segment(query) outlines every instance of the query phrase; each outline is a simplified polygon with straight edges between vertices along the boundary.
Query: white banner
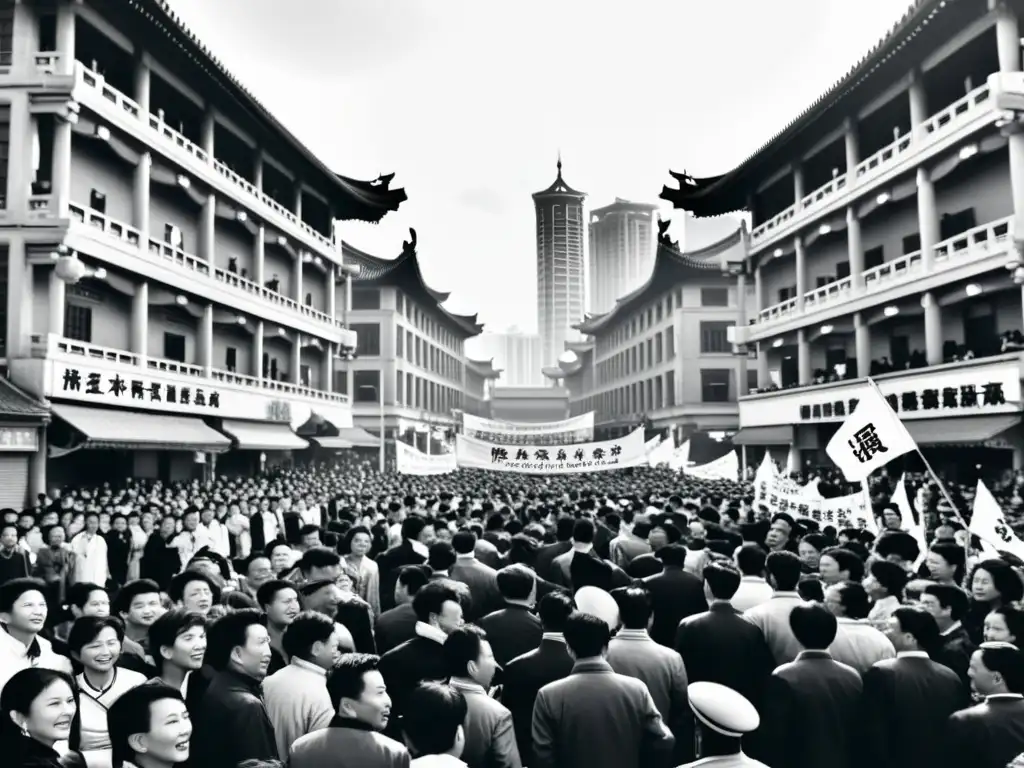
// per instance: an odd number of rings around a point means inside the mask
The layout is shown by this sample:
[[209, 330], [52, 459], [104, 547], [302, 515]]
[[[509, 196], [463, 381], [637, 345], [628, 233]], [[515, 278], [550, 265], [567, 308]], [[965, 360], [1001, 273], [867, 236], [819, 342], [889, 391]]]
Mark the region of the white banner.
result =
[[562, 445], [592, 441], [594, 432], [594, 412], [560, 421], [537, 423], [509, 422], [487, 419], [464, 413], [462, 417], [462, 431], [464, 435], [481, 441], [509, 445]]
[[648, 463], [650, 467], [657, 467], [663, 465], [671, 465], [675, 450], [674, 440], [671, 437], [666, 439], [659, 438], [660, 442], [647, 451]]
[[706, 480], [726, 480], [737, 481], [739, 470], [739, 462], [735, 449], [714, 460], [702, 465], [688, 467], [683, 470], [686, 476]]
[[642, 428], [619, 439], [559, 446], [537, 444], [518, 446], [483, 441], [462, 434], [456, 435], [456, 459], [459, 467], [486, 469], [495, 471], [545, 475], [583, 473], [619, 469], [647, 463]]
[[761, 504], [767, 506], [770, 514], [785, 512], [797, 518], [808, 518], [824, 525], [832, 525], [839, 528], [850, 527], [862, 528], [877, 533], [877, 524], [874, 518], [869, 496], [865, 491], [830, 499], [808, 497], [807, 488], [787, 477], [779, 475], [774, 464], [767, 454], [755, 477], [754, 509]]
[[454, 453], [426, 454], [406, 444], [396, 440], [396, 470], [401, 474], [422, 476], [431, 475], [447, 474], [455, 471], [457, 467]]

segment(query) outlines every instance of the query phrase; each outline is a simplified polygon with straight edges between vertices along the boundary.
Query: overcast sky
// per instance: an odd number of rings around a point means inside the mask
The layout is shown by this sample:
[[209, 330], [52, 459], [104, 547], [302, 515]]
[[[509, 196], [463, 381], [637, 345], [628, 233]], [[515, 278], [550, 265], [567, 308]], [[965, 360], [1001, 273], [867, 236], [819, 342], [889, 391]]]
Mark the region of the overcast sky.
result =
[[589, 194], [587, 206], [599, 207], [618, 197], [654, 202], [671, 169], [709, 176], [729, 170], [769, 139], [848, 71], [904, 13], [910, 0], [360, 0], [168, 0], [190, 28], [257, 97], [336, 171], [362, 179], [393, 171], [410, 200], [378, 227], [347, 223], [342, 233], [351, 244], [388, 259], [397, 255], [410, 225], [417, 229], [421, 262], [430, 286], [453, 293], [447, 307], [457, 312], [477, 312], [493, 331], [513, 324], [535, 329], [535, 234], [531, 195], [554, 181], [556, 154], [561, 148], [566, 182]]

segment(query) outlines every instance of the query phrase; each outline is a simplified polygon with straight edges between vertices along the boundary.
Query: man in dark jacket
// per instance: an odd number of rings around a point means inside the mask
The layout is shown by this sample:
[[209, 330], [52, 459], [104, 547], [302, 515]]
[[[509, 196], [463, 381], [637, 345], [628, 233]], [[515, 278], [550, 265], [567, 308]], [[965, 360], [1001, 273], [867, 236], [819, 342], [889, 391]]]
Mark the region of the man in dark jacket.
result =
[[279, 760], [274, 731], [262, 699], [261, 683], [267, 672], [271, 657], [268, 631], [264, 624], [265, 618], [257, 609], [245, 609], [226, 614], [209, 627], [206, 661], [216, 671], [193, 717], [190, 757], [193, 766], [235, 766], [246, 760]]
[[429, 580], [429, 568], [422, 565], [411, 565], [400, 568], [395, 590], [396, 606], [384, 612], [376, 619], [375, 636], [378, 654], [383, 654], [387, 652], [415, 636], [416, 615], [412, 602], [415, 595]]
[[935, 660], [947, 666], [958, 675], [966, 688], [970, 687], [968, 669], [972, 655], [977, 646], [971, 641], [962, 623], [970, 605], [968, 595], [957, 586], [942, 584], [930, 584], [925, 589], [921, 597], [921, 604], [936, 620], [940, 634], [939, 646], [935, 651]]
[[427, 545], [425, 541], [433, 538], [433, 526], [424, 518], [417, 515], [411, 515], [402, 522], [401, 529], [402, 542], [379, 555], [376, 561], [380, 575], [380, 601], [382, 610], [387, 610], [395, 606], [395, 586], [398, 577], [398, 573], [402, 566], [424, 564], [427, 559]]
[[650, 632], [651, 638], [660, 644], [673, 647], [680, 622], [687, 617], [706, 612], [708, 607], [703, 586], [700, 579], [685, 570], [686, 550], [681, 545], [673, 544], [659, 549], [658, 557], [665, 567], [662, 572], [641, 580], [651, 595], [654, 617]]
[[557, 518], [556, 527], [557, 542], [540, 547], [536, 555], [535, 568], [540, 578], [549, 581], [553, 581], [553, 570], [552, 565], [555, 558], [568, 552], [572, 547], [572, 536], [575, 521], [572, 517], [565, 516]]
[[500, 570], [497, 575], [498, 587], [507, 607], [484, 616], [478, 623], [488, 635], [495, 658], [501, 666], [522, 654], [537, 648], [543, 631], [540, 620], [531, 611], [536, 602], [536, 591], [535, 574], [523, 565], [510, 565]]

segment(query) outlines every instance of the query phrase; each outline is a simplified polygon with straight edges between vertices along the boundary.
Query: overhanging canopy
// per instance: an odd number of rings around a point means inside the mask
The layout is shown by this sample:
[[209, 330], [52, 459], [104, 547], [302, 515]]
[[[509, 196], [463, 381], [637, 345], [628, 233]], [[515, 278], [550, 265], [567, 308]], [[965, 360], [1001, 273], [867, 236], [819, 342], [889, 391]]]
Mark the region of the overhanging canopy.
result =
[[220, 429], [236, 440], [238, 449], [246, 450], [275, 451], [300, 450], [308, 447], [307, 441], [294, 434], [287, 424], [272, 422], [250, 422], [230, 420], [225, 419]]
[[350, 449], [354, 447], [350, 441], [340, 437], [313, 437], [311, 440], [322, 448], [330, 450], [337, 450]]
[[350, 443], [352, 447], [361, 448], [375, 448], [379, 447], [380, 443], [379, 439], [362, 428], [356, 427], [338, 428], [338, 437]]
[[741, 428], [731, 439], [732, 445], [752, 445], [759, 446], [782, 445], [791, 445], [794, 441], [794, 429], [792, 425], [781, 425], [777, 426], [769, 426]]
[[227, 451], [231, 446], [230, 440], [209, 427], [199, 418], [153, 414], [102, 408], [55, 404], [52, 408], [53, 413], [86, 437], [84, 448], [137, 450], [156, 449], [212, 452], [217, 453]]
[[1020, 424], [1020, 417], [1016, 415], [994, 415], [992, 416], [973, 416], [950, 419], [914, 420], [904, 422], [911, 435], [918, 444], [927, 446], [979, 444], [991, 439]]

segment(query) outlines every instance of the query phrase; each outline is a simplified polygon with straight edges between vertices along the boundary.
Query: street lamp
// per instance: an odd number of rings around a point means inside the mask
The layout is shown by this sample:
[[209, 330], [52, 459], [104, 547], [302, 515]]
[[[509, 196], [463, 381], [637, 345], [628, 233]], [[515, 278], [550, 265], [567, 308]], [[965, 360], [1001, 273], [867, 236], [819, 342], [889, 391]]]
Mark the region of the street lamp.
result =
[[367, 390], [372, 391], [379, 404], [379, 470], [380, 474], [384, 474], [385, 470], [385, 412], [382, 394], [378, 386], [369, 384], [359, 385], [359, 390]]

